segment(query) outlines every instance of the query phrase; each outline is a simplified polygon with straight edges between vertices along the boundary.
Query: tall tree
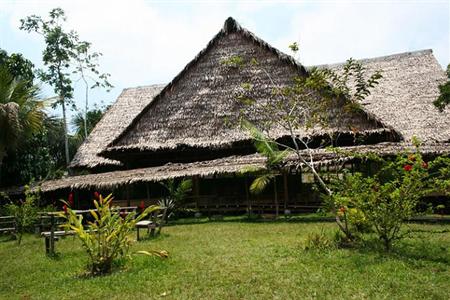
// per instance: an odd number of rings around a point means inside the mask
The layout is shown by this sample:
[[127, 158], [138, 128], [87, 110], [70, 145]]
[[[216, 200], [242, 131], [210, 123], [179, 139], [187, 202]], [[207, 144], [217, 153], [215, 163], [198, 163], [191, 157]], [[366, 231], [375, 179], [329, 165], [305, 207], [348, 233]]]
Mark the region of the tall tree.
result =
[[34, 86], [30, 86], [28, 81], [17, 79], [12, 76], [9, 71], [4, 65], [0, 65], [0, 156], [0, 168], [3, 160], [8, 151], [13, 150], [33, 134], [41, 129], [44, 116], [44, 102], [37, 100], [38, 87]]
[[[277, 85], [277, 81], [256, 59], [251, 59], [247, 66], [249, 73], [254, 74], [264, 74], [275, 87], [269, 99], [262, 103], [257, 103], [253, 90], [254, 82], [245, 82], [241, 84], [242, 93], [237, 97], [237, 101], [243, 106], [251, 109], [242, 109], [240, 118], [244, 121], [244, 127], [256, 142], [265, 146], [263, 151], [259, 150], [269, 161], [273, 158], [273, 154], [291, 157], [297, 169], [307, 169], [313, 174], [318, 184], [328, 196], [333, 192], [322, 176], [314, 158], [314, 140], [307, 134], [315, 128], [320, 127], [327, 129], [333, 123], [340, 123], [340, 120], [345, 120], [355, 113], [361, 113], [361, 107], [359, 101], [365, 98], [381, 77], [381, 71], [377, 71], [368, 76], [364, 67], [353, 59], [349, 59], [342, 69], [342, 74], [338, 74], [330, 70], [316, 68], [309, 71], [307, 75], [293, 78], [293, 84], [285, 86]], [[286, 130], [289, 139], [283, 142], [272, 136], [274, 128]], [[336, 221], [340, 229], [350, 238], [350, 234], [341, 221], [337, 214]], [[270, 181], [261, 180], [254, 183], [262, 188]], [[298, 45], [292, 45], [291, 49], [295, 55], [298, 50]], [[258, 115], [259, 122], [249, 126], [250, 120], [254, 120]], [[275, 165], [269, 163], [271, 170], [277, 169]], [[287, 153], [280, 152], [278, 147], [282, 150]], [[281, 158], [278, 163], [284, 163]]]
[[448, 80], [446, 83], [439, 85], [439, 89], [440, 93], [439, 97], [433, 102], [436, 107], [442, 112], [445, 108], [446, 106], [450, 104], [450, 63], [447, 67], [446, 75], [447, 73]]
[[[79, 73], [86, 85], [86, 104], [88, 100], [87, 96], [88, 90], [87, 86], [89, 78], [95, 81], [93, 87], [101, 86], [104, 87], [111, 87], [108, 81], [109, 74], [100, 74], [97, 69], [98, 66], [97, 59], [101, 54], [96, 52], [90, 53], [90, 43], [84, 41], [80, 41], [78, 34], [72, 30], [68, 31], [63, 28], [64, 23], [66, 20], [65, 12], [60, 8], [55, 8], [50, 11], [48, 20], [39, 16], [33, 15], [21, 20], [21, 24], [20, 29], [30, 32], [35, 32], [43, 36], [46, 44], [43, 54], [43, 61], [46, 69], [37, 71], [39, 78], [53, 87], [58, 99], [54, 105], [61, 105], [64, 124], [65, 136], [64, 142], [66, 165], [70, 164], [69, 141], [69, 137], [67, 127], [67, 107], [75, 108], [73, 97], [73, 85], [72, 74]], [[96, 77], [88, 75], [93, 73]]]
[[[95, 115], [88, 116], [89, 106], [89, 90], [95, 88], [99, 87], [104, 88], [109, 92], [112, 86], [108, 79], [111, 75], [107, 73], [100, 73], [98, 70], [99, 66], [98, 59], [103, 54], [98, 52], [91, 52], [90, 50], [91, 44], [87, 42], [81, 42], [77, 48], [77, 60], [76, 71], [80, 76], [80, 80], [82, 80], [84, 84], [85, 90], [85, 99], [84, 116], [82, 119], [84, 123], [83, 130], [84, 128], [84, 137], [83, 139], [87, 138], [89, 131], [90, 133], [88, 122], [89, 118], [95, 117]], [[80, 120], [79, 116], [76, 117]], [[89, 84], [90, 81], [92, 85]]]

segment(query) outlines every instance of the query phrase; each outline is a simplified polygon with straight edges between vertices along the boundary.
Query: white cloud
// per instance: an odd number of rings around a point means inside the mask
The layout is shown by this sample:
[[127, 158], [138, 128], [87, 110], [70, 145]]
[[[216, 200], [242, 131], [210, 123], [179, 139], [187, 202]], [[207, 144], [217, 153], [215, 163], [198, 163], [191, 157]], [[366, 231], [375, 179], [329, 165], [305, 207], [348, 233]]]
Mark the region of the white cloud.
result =
[[[235, 17], [242, 25], [280, 49], [288, 53], [287, 45], [294, 41], [300, 41], [301, 62], [309, 65], [343, 61], [351, 56], [357, 58], [370, 57], [426, 48], [433, 48], [441, 64], [450, 62], [449, 47], [449, 2], [428, 3], [419, 1], [397, 2], [379, 1], [372, 3], [365, 1], [322, 1], [284, 2], [259, 1], [206, 3], [176, 1], [156, 2], [141, 0], [115, 1], [4, 1], [0, 1], [0, 23], [8, 25], [8, 29], [0, 28], [0, 34], [5, 33], [7, 38], [0, 36], [0, 47], [5, 47], [10, 51], [23, 53], [38, 63], [43, 44], [39, 36], [23, 32], [18, 29], [20, 19], [31, 14], [46, 16], [51, 8], [61, 6], [68, 16], [68, 28], [78, 31], [81, 38], [92, 43], [94, 50], [104, 54], [100, 62], [102, 71], [110, 73], [112, 82], [117, 88], [110, 94], [96, 91], [92, 95], [93, 101], [105, 100], [109, 102], [113, 101], [122, 88], [147, 84], [168, 82], [192, 59], [221, 28], [224, 20], [229, 16]], [[435, 19], [441, 20], [446, 18], [447, 23], [436, 29]], [[82, 92], [77, 99], [82, 104]]]
[[[441, 63], [449, 62], [449, 46], [450, 30], [448, 24], [443, 24], [438, 33], [434, 27], [433, 18], [437, 11], [447, 15], [447, 21], [450, 16], [450, 3], [396, 2], [381, 2], [375, 3], [363, 2], [323, 3], [312, 10], [298, 12], [291, 21], [290, 29], [287, 34], [279, 38], [274, 44], [286, 51], [288, 44], [294, 41], [300, 41], [301, 58], [302, 62], [309, 65], [338, 62], [343, 61], [351, 56], [358, 58], [378, 56], [432, 47], [438, 55]], [[430, 43], [430, 35], [440, 33], [438, 40], [434, 43]]]

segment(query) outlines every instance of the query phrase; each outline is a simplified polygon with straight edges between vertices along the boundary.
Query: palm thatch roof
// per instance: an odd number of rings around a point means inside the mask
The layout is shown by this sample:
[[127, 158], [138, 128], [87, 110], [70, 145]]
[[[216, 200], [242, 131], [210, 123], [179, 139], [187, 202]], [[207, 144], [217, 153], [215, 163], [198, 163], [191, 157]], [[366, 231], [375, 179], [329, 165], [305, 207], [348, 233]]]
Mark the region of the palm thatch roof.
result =
[[70, 165], [73, 168], [88, 168], [90, 169], [105, 165], [114, 166], [121, 166], [120, 162], [115, 160], [109, 159], [99, 156], [99, 153], [104, 150], [106, 146], [111, 142], [129, 125], [136, 115], [140, 113], [144, 107], [152, 101], [155, 95], [160, 92], [164, 85], [151, 85], [141, 87], [124, 89], [115, 102], [108, 110], [103, 117], [98, 123], [88, 137], [79, 148]]
[[[172, 178], [178, 178], [195, 176], [204, 177], [214, 175], [240, 173], [250, 169], [252, 170], [265, 169], [265, 165], [266, 159], [258, 154], [251, 154], [251, 155], [227, 157], [213, 160], [179, 164], [168, 164], [161, 166], [127, 170], [123, 170], [103, 173], [74, 176], [62, 179], [43, 182], [40, 188], [42, 192], [49, 192], [64, 189], [112, 189], [124, 185], [147, 182], [157, 182]], [[415, 152], [417, 149], [410, 144], [404, 143], [382, 143], [374, 145], [343, 147], [341, 152], [336, 152], [326, 149], [317, 149], [313, 150], [314, 160], [320, 165], [326, 165], [338, 162], [345, 162], [353, 159], [354, 153], [362, 154], [375, 153], [386, 156], [390, 156], [395, 155], [400, 152]], [[437, 143], [433, 144], [423, 145], [420, 149], [422, 154], [429, 155], [450, 155], [450, 144]], [[287, 164], [296, 161], [295, 157], [288, 159]]]
[[[240, 110], [252, 110], [236, 100], [243, 91], [242, 84], [249, 81], [252, 85], [252, 94], [256, 104], [260, 105], [272, 98], [274, 90], [292, 85], [295, 77], [307, 75], [306, 70], [291, 57], [280, 52], [242, 27], [230, 17], [219, 32], [197, 56], [155, 97], [120, 135], [102, 154], [107, 157], [117, 157], [117, 153], [137, 150], [142, 151], [170, 150], [185, 147], [200, 147], [215, 148], [230, 147], [233, 143], [249, 139], [249, 135], [237, 126]], [[367, 114], [354, 112], [345, 117], [346, 122], [335, 122], [326, 130], [333, 132], [370, 131], [384, 127], [381, 123], [369, 118]], [[272, 128], [271, 137], [278, 138], [288, 135], [288, 131], [282, 128]], [[261, 123], [265, 121], [256, 113], [249, 118], [254, 123]], [[326, 131], [316, 128], [313, 134], [322, 134]], [[301, 130], [298, 134], [307, 135], [306, 130]], [[334, 121], [339, 118], [329, 118]]]
[[[285, 84], [295, 74], [302, 74], [307, 71], [291, 57], [280, 52], [241, 27], [234, 20], [228, 19], [224, 27], [184, 70], [165, 87], [161, 85], [130, 89], [125, 89], [88, 138], [79, 149], [70, 167], [95, 168], [102, 165], [119, 166], [119, 161], [102, 157], [98, 154], [105, 151], [109, 143], [114, 145], [111, 150], [126, 150], [133, 147], [147, 147], [151, 149], [172, 149], [180, 145], [219, 146], [238, 138], [242, 138], [242, 133], [230, 128], [221, 131], [224, 127], [221, 122], [233, 113], [230, 107], [239, 90], [233, 89], [253, 75], [247, 73], [248, 78], [235, 76], [228, 67], [226, 74], [221, 74], [226, 68], [222, 62], [236, 55], [243, 56], [248, 53], [260, 60], [266, 60], [274, 69], [279, 85]], [[415, 135], [425, 142], [439, 142], [450, 141], [450, 108], [440, 114], [431, 103], [438, 96], [438, 85], [446, 80], [444, 72], [435, 59], [430, 49], [381, 57], [359, 60], [369, 71], [382, 70], [383, 77], [370, 96], [364, 100], [363, 106], [367, 113], [373, 116], [388, 128], [393, 128], [408, 141]], [[343, 64], [318, 66], [327, 67], [339, 71]], [[266, 82], [261, 82], [262, 86], [271, 86]], [[142, 119], [150, 122], [138, 122]], [[203, 117], [199, 119], [199, 111]]]
[[[447, 80], [444, 72], [430, 49], [403, 53], [375, 58], [358, 60], [367, 68], [369, 74], [381, 69], [383, 77], [370, 95], [362, 103], [365, 111], [373, 115], [383, 123], [388, 125], [400, 132], [406, 141], [410, 141], [414, 136], [425, 142], [441, 142], [450, 141], [450, 107], [440, 113], [432, 103], [439, 95], [438, 86]], [[339, 72], [344, 64], [318, 66], [333, 69]]]

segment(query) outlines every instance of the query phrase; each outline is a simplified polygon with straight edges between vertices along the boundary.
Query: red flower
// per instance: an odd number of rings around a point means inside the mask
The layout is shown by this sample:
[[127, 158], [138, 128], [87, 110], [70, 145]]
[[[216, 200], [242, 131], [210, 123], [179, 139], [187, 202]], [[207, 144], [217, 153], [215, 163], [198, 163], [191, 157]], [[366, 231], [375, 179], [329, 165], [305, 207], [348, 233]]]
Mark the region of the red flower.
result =
[[73, 201], [74, 196], [73, 193], [69, 193], [68, 200], [69, 205], [72, 207], [74, 203], [74, 199]]
[[346, 209], [345, 207], [340, 207], [339, 210], [340, 213], [345, 213]]
[[95, 199], [99, 199], [100, 195], [98, 192], [94, 192], [94, 195]]
[[139, 208], [142, 210], [146, 209], [145, 208], [145, 202], [142, 200], [139, 205]]
[[424, 169], [428, 169], [428, 163], [426, 162], [422, 162], [422, 166]]
[[66, 214], [67, 212], [67, 210], [68, 208], [66, 204], [64, 204], [63, 206], [63, 210]]
[[411, 171], [412, 170], [412, 166], [410, 165], [406, 165], [402, 168], [406, 171]]

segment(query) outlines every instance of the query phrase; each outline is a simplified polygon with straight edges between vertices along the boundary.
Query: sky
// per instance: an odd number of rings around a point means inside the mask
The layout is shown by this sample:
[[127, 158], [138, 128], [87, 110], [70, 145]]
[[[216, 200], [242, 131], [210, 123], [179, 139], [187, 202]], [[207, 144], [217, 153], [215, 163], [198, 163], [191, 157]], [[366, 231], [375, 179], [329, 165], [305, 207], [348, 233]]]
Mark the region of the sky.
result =
[[[110, 73], [114, 88], [108, 93], [102, 90], [90, 91], [91, 107], [95, 104], [111, 104], [124, 88], [169, 82], [208, 42], [222, 27], [226, 18], [232, 16], [244, 27], [283, 52], [289, 53], [288, 45], [296, 41], [300, 44], [299, 61], [306, 66], [342, 62], [349, 58], [367, 58], [424, 49], [432, 49], [436, 58], [444, 68], [450, 61], [450, 0], [392, 0], [358, 0], [252, 1], [182, 1], [168, 0], [164, 1], [134, 0], [121, 1], [79, 0], [74, 1], [22, 0], [0, 0], [0, 48], [12, 53], [21, 53], [39, 68], [43, 66], [41, 58], [44, 45], [41, 35], [19, 31], [20, 19], [33, 14], [47, 17], [50, 10], [58, 6], [64, 9], [68, 18], [66, 28], [77, 30], [81, 39], [91, 42], [93, 50], [104, 53], [100, 60], [100, 71]], [[84, 98], [82, 82], [75, 82], [75, 101], [78, 107], [83, 108]], [[55, 96], [50, 87], [42, 85], [42, 97]], [[60, 116], [60, 109], [51, 112]]]

